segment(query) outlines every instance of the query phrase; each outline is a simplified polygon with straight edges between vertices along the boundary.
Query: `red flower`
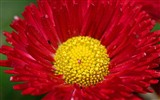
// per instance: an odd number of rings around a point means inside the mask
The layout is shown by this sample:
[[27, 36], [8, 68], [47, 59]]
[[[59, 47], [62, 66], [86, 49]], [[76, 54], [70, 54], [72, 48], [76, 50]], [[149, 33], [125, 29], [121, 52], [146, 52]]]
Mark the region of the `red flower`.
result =
[[17, 16], [11, 26], [16, 30], [11, 33], [5, 31], [4, 33], [7, 38], [7, 42], [11, 44], [11, 46], [3, 45], [0, 49], [0, 53], [7, 55], [7, 60], [0, 60], [0, 66], [7, 66], [12, 68], [11, 70], [7, 70], [6, 73], [13, 74], [10, 79], [12, 82], [22, 82], [14, 86], [14, 89], [18, 90], [22, 90], [22, 94], [40, 95], [47, 93], [43, 100], [97, 100], [137, 100], [141, 99], [135, 93], [141, 93], [152, 92], [150, 85], [159, 82], [156, 78], [160, 78], [160, 72], [154, 70], [159, 64], [160, 47], [159, 42], [160, 31], [150, 32], [152, 29], [155, 23], [146, 12], [141, 9], [141, 7], [133, 3], [129, 3], [125, 0], [123, 3], [119, 0], [95, 0], [91, 1], [87, 0], [38, 0], [38, 8], [33, 4], [27, 6], [23, 14], [24, 19], [18, 18]]
[[160, 21], [160, 0], [135, 0], [137, 3], [142, 5], [143, 6], [142, 9], [148, 12], [152, 17], [153, 18], [156, 20]]

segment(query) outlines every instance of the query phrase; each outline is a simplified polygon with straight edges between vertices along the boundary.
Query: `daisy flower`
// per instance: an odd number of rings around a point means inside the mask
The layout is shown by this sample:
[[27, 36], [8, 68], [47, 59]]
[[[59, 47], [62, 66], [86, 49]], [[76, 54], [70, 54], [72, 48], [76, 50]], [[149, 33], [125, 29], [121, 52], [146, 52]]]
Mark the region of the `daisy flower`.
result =
[[47, 94], [42, 100], [142, 100], [137, 94], [151, 92], [153, 91], [150, 86], [157, 83], [160, 76], [160, 73], [156, 69], [160, 63], [160, 48], [159, 41], [160, 31], [150, 32], [155, 24], [155, 21], [145, 12], [141, 6], [127, 0], [103, 0], [38, 0], [38, 5], [36, 6], [32, 4], [26, 7], [22, 15], [25, 18], [19, 18], [17, 15], [11, 26], [14, 30], [13, 32], [3, 32], [6, 37], [6, 40], [11, 46], [3, 45], [0, 49], [0, 53], [6, 55], [7, 59], [5, 60], [0, 60], [0, 65], [12, 68], [4, 72], [11, 74], [10, 81], [15, 82], [20, 82], [12, 87], [16, 90], [21, 90], [23, 95], [29, 94], [32, 95], [36, 95]]

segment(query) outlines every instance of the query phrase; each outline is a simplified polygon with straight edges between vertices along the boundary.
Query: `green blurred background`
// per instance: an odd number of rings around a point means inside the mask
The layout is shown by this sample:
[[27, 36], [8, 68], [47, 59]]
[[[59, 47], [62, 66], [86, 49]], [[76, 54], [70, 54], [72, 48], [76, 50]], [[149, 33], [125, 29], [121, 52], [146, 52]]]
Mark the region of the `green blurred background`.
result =
[[[5, 42], [5, 38], [2, 34], [3, 31], [10, 31], [11, 33], [12, 29], [9, 26], [12, 21], [14, 16], [17, 15], [17, 16], [21, 16], [21, 14], [24, 10], [25, 6], [30, 4], [31, 3], [35, 3], [36, 0], [0, 0], [0, 47], [3, 44], [8, 44]], [[13, 83], [9, 81], [10, 75], [4, 73], [4, 70], [8, 68], [0, 67], [0, 100], [40, 100], [41, 96], [22, 96], [20, 92], [21, 91], [17, 91], [13, 90], [12, 86], [17, 83]], [[153, 30], [155, 30], [160, 29], [160, 24], [157, 24], [154, 28]], [[5, 59], [5, 57], [4, 55], [0, 55], [0, 59]]]

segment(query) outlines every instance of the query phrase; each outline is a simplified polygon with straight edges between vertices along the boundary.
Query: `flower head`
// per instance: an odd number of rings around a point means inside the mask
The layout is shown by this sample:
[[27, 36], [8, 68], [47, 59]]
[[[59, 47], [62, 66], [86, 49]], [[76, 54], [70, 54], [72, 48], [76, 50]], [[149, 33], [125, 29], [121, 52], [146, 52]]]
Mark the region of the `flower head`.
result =
[[155, 23], [146, 12], [142, 10], [141, 6], [137, 5], [126, 0], [122, 3], [121, 0], [38, 0], [38, 8], [33, 4], [27, 7], [23, 13], [24, 19], [17, 17], [10, 26], [16, 30], [11, 33], [4, 32], [7, 42], [11, 44], [11, 46], [4, 45], [0, 48], [0, 52], [8, 57], [6, 60], [0, 60], [0, 66], [7, 66], [12, 68], [11, 70], [7, 70], [6, 73], [12, 74], [10, 81], [17, 82], [22, 82], [14, 86], [14, 89], [18, 90], [22, 90], [22, 94], [38, 95], [48, 93], [42, 100], [111, 100], [127, 100], [140, 99], [136, 93], [141, 93], [152, 92], [150, 85], [159, 82], [156, 78], [160, 77], [160, 73], [154, 69], [158, 66], [159, 62], [160, 48], [159, 41], [160, 31], [150, 32]]

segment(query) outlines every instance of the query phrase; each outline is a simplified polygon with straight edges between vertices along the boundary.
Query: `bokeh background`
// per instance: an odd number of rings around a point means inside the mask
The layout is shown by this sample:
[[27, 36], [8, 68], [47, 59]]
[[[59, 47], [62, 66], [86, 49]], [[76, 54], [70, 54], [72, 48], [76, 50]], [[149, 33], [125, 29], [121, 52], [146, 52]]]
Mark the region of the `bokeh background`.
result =
[[[25, 6], [30, 4], [32, 3], [36, 3], [36, 0], [0, 0], [0, 46], [2, 46], [2, 44], [8, 44], [5, 42], [5, 38], [2, 33], [3, 31], [7, 31], [11, 32], [13, 29], [12, 30], [10, 26], [9, 26], [10, 24], [13, 20], [14, 16], [18, 16], [22, 17], [21, 13], [24, 11]], [[44, 97], [42, 96], [22, 96], [20, 92], [21, 91], [17, 91], [13, 90], [12, 86], [17, 83], [13, 83], [9, 81], [10, 75], [4, 73], [4, 69], [5, 70], [8, 68], [0, 67], [0, 100], [40, 100], [40, 98]], [[160, 29], [160, 24], [157, 24], [154, 28], [153, 30], [157, 30]], [[7, 58], [3, 55], [0, 55], [0, 59], [5, 59]]]

